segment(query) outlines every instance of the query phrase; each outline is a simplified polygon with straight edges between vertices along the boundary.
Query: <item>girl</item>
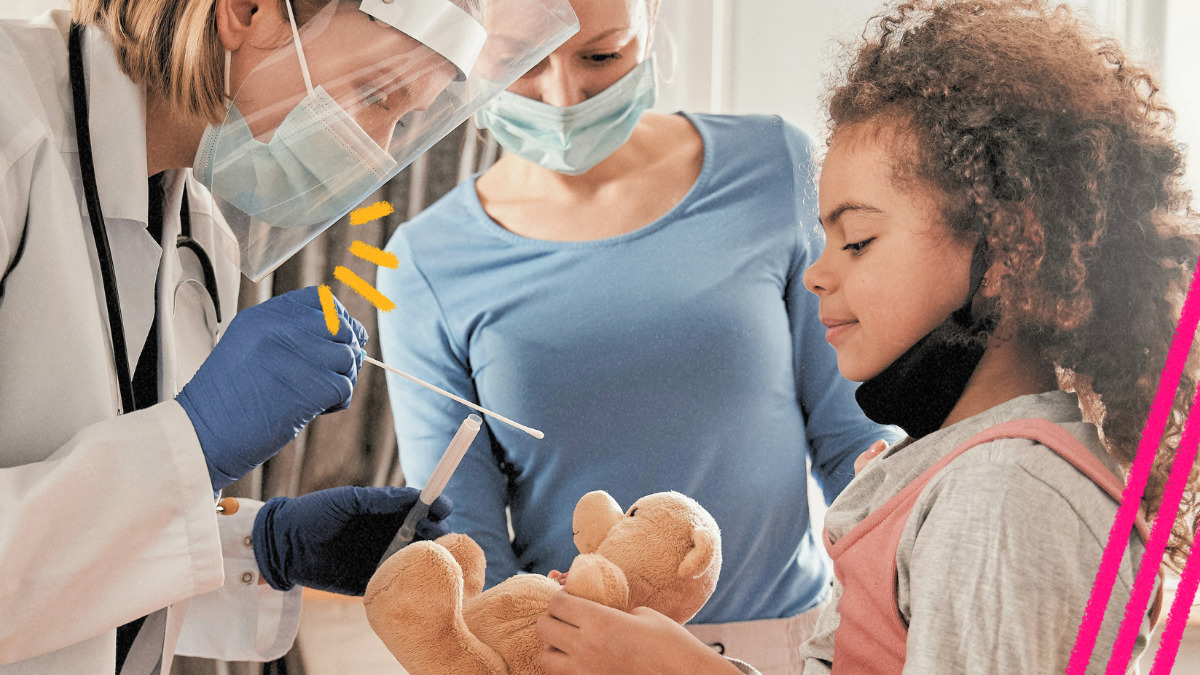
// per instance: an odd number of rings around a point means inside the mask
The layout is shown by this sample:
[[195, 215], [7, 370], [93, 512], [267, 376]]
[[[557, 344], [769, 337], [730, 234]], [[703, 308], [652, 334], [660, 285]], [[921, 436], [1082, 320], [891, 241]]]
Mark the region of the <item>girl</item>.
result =
[[[865, 382], [856, 395], [868, 416], [903, 427], [911, 436], [879, 456], [835, 501], [825, 520], [826, 545], [835, 561], [834, 594], [802, 652], [808, 672], [998, 673], [1064, 671], [1118, 504], [1121, 471], [1134, 457], [1200, 244], [1182, 180], [1183, 157], [1170, 135], [1170, 112], [1158, 99], [1152, 77], [1067, 11], [1034, 0], [902, 3], [877, 20], [877, 33], [862, 47], [830, 103], [831, 135], [819, 185], [820, 217], [827, 236], [826, 250], [805, 276], [845, 377]], [[640, 622], [658, 631], [652, 659], [700, 653], [645, 609], [627, 619], [559, 593], [541, 632], [549, 644], [544, 660], [551, 672], [605, 672], [611, 665], [595, 638]], [[1099, 671], [1109, 656], [1144, 546], [1134, 531], [1089, 665]], [[1195, 385], [1192, 375], [1184, 376], [1141, 508], [1154, 513]], [[1191, 483], [1165, 561], [1178, 569], [1191, 539], [1195, 486]], [[1144, 618], [1136, 649], [1143, 649], [1152, 623]], [[997, 437], [989, 442], [972, 437], [987, 429]], [[969, 451], [949, 456], [971, 438]]]

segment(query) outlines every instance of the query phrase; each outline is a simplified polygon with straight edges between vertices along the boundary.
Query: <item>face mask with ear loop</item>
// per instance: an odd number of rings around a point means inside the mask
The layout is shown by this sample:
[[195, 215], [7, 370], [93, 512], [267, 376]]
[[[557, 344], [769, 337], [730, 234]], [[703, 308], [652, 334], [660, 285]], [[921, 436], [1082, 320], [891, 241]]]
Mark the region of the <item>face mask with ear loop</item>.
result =
[[[254, 282], [261, 279], [357, 205], [579, 29], [568, 0], [360, 0], [330, 0], [300, 27], [290, 0], [285, 3], [292, 40], [253, 66], [240, 92], [230, 92], [229, 53], [226, 57], [225, 88], [229, 101], [225, 122], [205, 129], [193, 165], [193, 173], [211, 191], [218, 211], [238, 240], [241, 270]], [[266, 121], [281, 105], [263, 93], [294, 78], [298, 62], [306, 94], [278, 123]], [[503, 40], [503, 48], [486, 49], [491, 34]], [[259, 140], [251, 129], [268, 128], [269, 140]], [[472, 71], [488, 72], [487, 80]]]
[[862, 383], [856, 391], [856, 401], [867, 417], [876, 423], [900, 426], [913, 439], [919, 439], [939, 429], [959, 400], [987, 347], [987, 338], [995, 328], [994, 319], [989, 314], [979, 321], [973, 317], [973, 298], [981, 285], [990, 263], [985, 238], [981, 235], [972, 253], [967, 300], [963, 305], [876, 376]]
[[[306, 227], [336, 219], [357, 203], [357, 198], [384, 181], [397, 164], [320, 85], [313, 87], [297, 34], [297, 53], [308, 93], [279, 126], [268, 143], [257, 140], [235, 105], [230, 104], [224, 126], [207, 128], [199, 147], [194, 168], [203, 185], [250, 217], [275, 227]], [[228, 99], [230, 53], [226, 51], [225, 80]], [[296, 33], [294, 18], [291, 29]]]
[[476, 124], [481, 128], [488, 129], [504, 149], [526, 160], [563, 174], [574, 176], [583, 174], [610, 156], [630, 138], [643, 113], [655, 104], [657, 92], [655, 58], [651, 55], [602, 92], [578, 104], [564, 107], [554, 106], [506, 91], [501, 93], [476, 114]]

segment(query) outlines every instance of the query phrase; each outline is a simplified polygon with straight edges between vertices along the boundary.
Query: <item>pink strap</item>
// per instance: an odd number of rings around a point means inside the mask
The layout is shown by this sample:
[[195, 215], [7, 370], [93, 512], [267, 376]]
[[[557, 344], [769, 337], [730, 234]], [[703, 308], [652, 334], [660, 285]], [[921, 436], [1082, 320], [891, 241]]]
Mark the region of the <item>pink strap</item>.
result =
[[[886, 503], [871, 513], [833, 546], [842, 549], [859, 539], [892, 513], [909, 498], [923, 489], [934, 476], [960, 455], [977, 445], [1005, 438], [1019, 438], [1032, 440], [1049, 447], [1094, 481], [1116, 500], [1120, 501], [1123, 488], [1122, 482], [1071, 434], [1060, 426], [1045, 419], [1037, 418], [1028, 418], [994, 425], [969, 438], [912, 481]], [[1145, 521], [1139, 517], [1138, 528], [1144, 539], [1149, 537]]]
[[[835, 662], [835, 672], [874, 673], [901, 672], [905, 658], [907, 629], [896, 605], [896, 552], [905, 523], [921, 492], [936, 475], [961, 454], [983, 443], [1006, 438], [1027, 439], [1041, 444], [1054, 451], [1119, 502], [1123, 491], [1121, 479], [1064, 428], [1045, 419], [1032, 418], [1003, 423], [986, 429], [968, 439], [938, 461], [853, 528], [835, 544], [831, 543], [828, 532], [824, 533], [825, 544], [844, 587], [841, 606], [842, 624], [835, 638], [835, 651], [840, 656]], [[1138, 517], [1138, 529], [1144, 539], [1148, 533], [1144, 520]], [[1161, 602], [1161, 592], [1150, 613], [1154, 622]]]

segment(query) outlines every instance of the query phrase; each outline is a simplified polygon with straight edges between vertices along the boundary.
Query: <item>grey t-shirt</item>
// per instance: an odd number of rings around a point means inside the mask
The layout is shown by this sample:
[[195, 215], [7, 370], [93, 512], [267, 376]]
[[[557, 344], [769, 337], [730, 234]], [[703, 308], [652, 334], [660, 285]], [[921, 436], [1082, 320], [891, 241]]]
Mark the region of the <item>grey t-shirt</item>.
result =
[[[977, 446], [947, 465], [922, 491], [904, 528], [897, 551], [897, 606], [908, 627], [905, 673], [1062, 673], [1067, 665], [1118, 504], [1095, 483], [1052, 450], [1029, 440], [1003, 439]], [[1038, 417], [1055, 422], [1075, 436], [1114, 474], [1121, 475], [1114, 460], [1102, 449], [1094, 425], [1083, 422], [1075, 394], [1057, 391], [1019, 397], [915, 441], [907, 438], [870, 463], [832, 503], [824, 524], [834, 542], [959, 444], [988, 427], [1011, 420]], [[1087, 672], [1104, 672], [1145, 546], [1135, 529], [1130, 538]], [[806, 675], [830, 673], [842, 586], [834, 579], [832, 596], [817, 622], [813, 637], [801, 646]], [[1151, 627], [1145, 618], [1134, 649], [1135, 660], [1144, 650]]]

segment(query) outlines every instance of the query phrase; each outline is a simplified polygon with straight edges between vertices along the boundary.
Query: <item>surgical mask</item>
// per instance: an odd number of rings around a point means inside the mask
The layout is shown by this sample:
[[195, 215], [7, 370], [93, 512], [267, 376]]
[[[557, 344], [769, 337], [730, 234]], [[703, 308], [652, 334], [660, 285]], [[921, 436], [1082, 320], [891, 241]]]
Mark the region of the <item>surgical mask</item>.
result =
[[629, 139], [642, 114], [655, 103], [657, 82], [654, 59], [652, 55], [601, 93], [578, 104], [565, 107], [553, 106], [504, 90], [476, 113], [477, 126], [490, 130], [502, 147], [520, 157], [557, 172], [572, 176], [583, 174], [607, 158]]
[[988, 265], [988, 254], [982, 236], [972, 255], [969, 289], [966, 303], [958, 309], [876, 376], [864, 382], [856, 391], [856, 400], [865, 415], [876, 423], [900, 426], [913, 439], [919, 439], [940, 428], [960, 398], [986, 349], [988, 336], [995, 328], [994, 320], [987, 313], [980, 322], [973, 318], [972, 299], [981, 284]]
[[231, 105], [225, 123], [220, 127], [209, 127], [202, 138], [193, 169], [200, 179], [213, 193], [251, 217], [276, 227], [307, 227], [335, 219], [355, 205], [387, 178], [397, 163], [318, 85], [287, 115], [268, 143], [257, 141], [236, 106]]
[[[203, 135], [192, 167], [204, 185], [214, 194], [252, 218], [280, 228], [309, 227], [337, 219], [388, 178], [397, 163], [383, 148], [379, 147], [355, 121], [320, 85], [313, 87], [290, 1], [287, 9], [307, 94], [288, 114], [268, 142], [258, 141], [232, 101], [222, 127], [209, 126]], [[229, 92], [230, 51], [226, 51], [225, 82], [227, 100]]]

